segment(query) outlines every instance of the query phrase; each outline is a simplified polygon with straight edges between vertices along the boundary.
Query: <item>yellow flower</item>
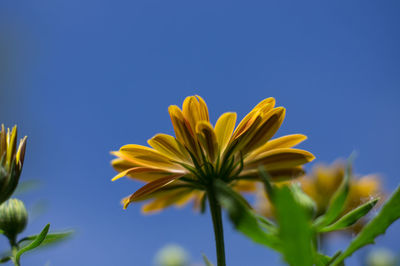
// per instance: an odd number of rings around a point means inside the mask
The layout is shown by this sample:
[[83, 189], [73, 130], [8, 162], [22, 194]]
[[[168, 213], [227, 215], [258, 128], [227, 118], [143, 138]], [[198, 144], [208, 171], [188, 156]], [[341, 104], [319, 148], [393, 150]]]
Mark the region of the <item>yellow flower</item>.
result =
[[148, 183], [123, 201], [125, 209], [130, 203], [153, 198], [151, 202], [143, 206], [143, 212], [155, 212], [171, 205], [181, 206], [193, 199], [196, 205], [201, 205], [206, 189], [213, 180], [218, 179], [231, 185], [239, 191], [251, 191], [255, 190], [254, 181], [258, 180], [258, 166], [263, 165], [275, 180], [284, 180], [293, 178], [303, 174], [302, 165], [313, 160], [314, 156], [308, 151], [291, 148], [305, 140], [306, 136], [299, 134], [290, 135], [270, 140], [280, 127], [284, 119], [285, 111], [284, 107], [275, 107], [275, 99], [268, 98], [260, 102], [235, 128], [236, 114], [231, 112], [221, 115], [214, 126], [210, 123], [208, 109], [203, 99], [198, 96], [190, 96], [184, 100], [182, 109], [174, 105], [169, 107], [169, 112], [176, 137], [164, 134], [157, 134], [148, 141], [149, 147], [132, 144], [121, 147], [119, 151], [111, 152], [119, 158], [112, 160], [112, 165], [120, 173], [111, 180], [116, 180], [125, 176]]
[[[344, 161], [337, 161], [330, 165], [319, 164], [314, 167], [312, 172], [309, 176], [299, 179], [303, 189], [317, 204], [317, 214], [325, 213], [331, 198], [340, 185], [344, 177], [346, 165]], [[383, 196], [384, 194], [382, 190], [380, 179], [378, 175], [368, 175], [363, 177], [353, 176], [350, 181], [348, 198], [345, 205], [344, 212], [345, 213], [359, 206], [372, 198]]]
[[12, 194], [17, 186], [22, 169], [23, 165], [26, 145], [26, 136], [20, 140], [19, 146], [17, 148], [17, 128], [15, 125], [11, 132], [9, 128], [5, 131], [4, 125], [2, 125], [0, 133], [0, 204], [7, 200]]
[[[317, 216], [321, 215], [326, 212], [330, 201], [333, 195], [339, 187], [345, 175], [346, 164], [343, 160], [339, 160], [330, 165], [320, 164], [313, 167], [311, 174], [310, 174], [295, 180], [300, 183], [303, 191], [315, 201], [317, 208]], [[384, 193], [382, 189], [380, 178], [378, 175], [368, 175], [361, 177], [353, 175], [350, 180], [349, 189], [349, 193], [345, 205], [343, 213], [344, 214], [370, 200], [377, 197], [383, 197]], [[256, 205], [256, 208], [259, 212], [268, 217], [274, 217], [274, 212], [273, 207], [266, 198], [265, 194], [261, 188], [257, 194], [258, 198]], [[353, 231], [358, 231], [360, 224], [359, 222], [355, 227], [352, 228]]]

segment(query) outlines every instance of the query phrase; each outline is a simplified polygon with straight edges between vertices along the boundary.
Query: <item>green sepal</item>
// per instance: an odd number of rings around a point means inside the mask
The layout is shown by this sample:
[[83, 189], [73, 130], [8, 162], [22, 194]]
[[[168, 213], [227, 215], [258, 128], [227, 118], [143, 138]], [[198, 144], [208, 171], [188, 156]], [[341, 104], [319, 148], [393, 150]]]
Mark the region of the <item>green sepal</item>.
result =
[[35, 239], [29, 244], [26, 246], [18, 250], [18, 251], [15, 256], [15, 260], [18, 262], [19, 262], [21, 255], [28, 251], [32, 250], [41, 245], [42, 243], [45, 239], [48, 233], [50, 226], [50, 224], [47, 224], [44, 228], [39, 235], [37, 235]]
[[319, 230], [319, 232], [328, 232], [345, 229], [346, 228], [356, 223], [359, 219], [363, 217], [375, 206], [379, 199], [374, 199], [352, 210], [343, 216], [337, 221], [334, 223]]
[[350, 256], [356, 251], [361, 248], [369, 244], [373, 244], [376, 237], [380, 235], [385, 233], [386, 229], [395, 221], [400, 218], [400, 188], [399, 186], [389, 199], [383, 206], [381, 210], [361, 231], [352, 241], [348, 247], [337, 259], [332, 262], [332, 265], [339, 265], [345, 259]]

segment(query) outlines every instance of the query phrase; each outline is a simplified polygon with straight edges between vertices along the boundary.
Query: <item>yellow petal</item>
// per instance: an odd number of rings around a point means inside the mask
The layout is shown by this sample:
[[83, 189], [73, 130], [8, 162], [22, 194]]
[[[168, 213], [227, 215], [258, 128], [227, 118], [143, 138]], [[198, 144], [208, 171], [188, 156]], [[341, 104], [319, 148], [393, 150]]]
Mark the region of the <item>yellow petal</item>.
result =
[[236, 113], [223, 113], [217, 121], [215, 127], [215, 132], [220, 151], [221, 154], [225, 149], [232, 135], [235, 125], [237, 116]]
[[190, 201], [192, 197], [192, 189], [185, 188], [183, 189], [179, 189], [172, 191], [166, 195], [159, 197], [155, 198], [154, 200], [144, 205], [143, 204], [142, 211], [143, 213], [148, 214], [152, 213], [156, 213], [172, 205], [174, 205], [178, 207], [182, 207]]
[[111, 179], [114, 181], [121, 178], [125, 176], [142, 181], [149, 182], [150, 182], [165, 176], [169, 173], [161, 169], [158, 169], [146, 167], [135, 167], [124, 170]]
[[198, 150], [198, 148], [196, 140], [194, 133], [191, 128], [188, 121], [187, 121], [179, 108], [179, 107], [173, 105], [169, 107], [169, 112], [174, 129], [176, 136], [177, 140], [187, 148], [195, 155], [199, 155]]
[[10, 165], [16, 150], [17, 138], [17, 126], [14, 126], [11, 133], [8, 134], [8, 141], [6, 163], [8, 166]]
[[240, 180], [236, 182], [233, 187], [234, 187], [234, 189], [240, 192], [252, 192], [256, 191], [257, 187], [257, 183], [253, 181], [245, 180]]
[[251, 136], [251, 140], [247, 142], [247, 143], [243, 150], [243, 153], [246, 154], [259, 147], [263, 144], [267, 142], [277, 131], [280, 127], [284, 119], [285, 115], [285, 109], [282, 107], [278, 107], [269, 112], [263, 120], [262, 124], [256, 129], [255, 133]]
[[363, 177], [357, 180], [354, 180], [354, 184], [355, 185], [351, 186], [350, 193], [350, 199], [352, 198], [353, 194], [357, 195], [357, 198], [361, 201], [366, 199], [372, 197], [382, 196], [381, 187], [381, 181], [379, 176], [377, 175], [372, 174]]
[[[235, 153], [237, 151], [242, 151], [243, 147], [244, 147], [251, 141], [259, 126], [262, 120], [261, 114], [259, 112], [253, 116], [248, 122], [246, 126], [244, 126], [241, 132], [237, 131], [240, 132], [235, 136], [236, 129], [224, 153], [224, 156], [228, 156]], [[243, 155], [245, 155], [244, 152]]]
[[245, 132], [253, 125], [255, 120], [260, 116], [260, 114], [259, 110], [254, 110], [252, 111], [244, 117], [235, 130], [232, 136], [231, 141], [237, 138]]
[[25, 152], [26, 148], [27, 136], [26, 136], [22, 139], [21, 139], [17, 150], [16, 159], [16, 163], [20, 165], [21, 167], [24, 162]]
[[[297, 178], [303, 176], [305, 172], [304, 171], [301, 165], [296, 167], [288, 168], [281, 169], [271, 170], [268, 171], [268, 175], [272, 178], [274, 182], [277, 182], [284, 181]], [[260, 175], [259, 170], [258, 168], [254, 168], [252, 169], [248, 169], [241, 172], [240, 176], [247, 177], [252, 177], [256, 179], [257, 180], [258, 179]]]
[[172, 171], [176, 170], [177, 172], [184, 170], [181, 166], [173, 162], [167, 157], [163, 155], [157, 151], [148, 147], [143, 146], [134, 144], [130, 144], [124, 146], [120, 148], [120, 153], [132, 159], [132, 162], [135, 162], [140, 165], [155, 168], [168, 169], [166, 170]]
[[291, 148], [297, 145], [307, 139], [308, 138], [304, 135], [300, 134], [295, 134], [291, 135], [288, 135], [271, 140], [268, 141], [263, 145], [257, 149], [253, 151], [254, 156], [255, 155], [269, 150], [281, 148]]
[[274, 108], [275, 104], [275, 99], [272, 97], [270, 97], [263, 100], [255, 106], [253, 110], [256, 109], [260, 109], [264, 111], [265, 112], [267, 112], [273, 108]]
[[148, 141], [149, 145], [164, 155], [171, 158], [171, 159], [176, 160], [183, 162], [189, 162], [190, 158], [185, 149], [174, 137], [166, 134], [158, 134], [152, 138]]
[[275, 104], [275, 99], [271, 97], [266, 99], [265, 99], [255, 106], [249, 114], [245, 116], [239, 124], [235, 131], [234, 131], [232, 139], [238, 138], [244, 132], [250, 127], [256, 118], [256, 117], [260, 115], [262, 116], [269, 112], [271, 110], [272, 110]]
[[264, 166], [267, 171], [281, 169], [290, 168], [302, 165], [311, 161], [316, 158], [310, 152], [302, 150], [289, 148], [283, 148], [279, 149], [276, 149], [262, 153], [255, 159], [244, 163], [246, 169], [252, 168], [256, 168], [261, 165]]
[[199, 123], [198, 121], [196, 128], [196, 132], [201, 143], [209, 158], [212, 163], [216, 158], [218, 150], [218, 146], [216, 138], [213, 127], [212, 126], [209, 122], [205, 121], [200, 121]]
[[190, 96], [185, 99], [182, 108], [183, 113], [184, 117], [188, 120], [191, 127], [193, 131], [194, 131], [198, 122], [203, 121], [209, 121], [209, 117], [208, 110], [207, 106], [205, 102], [201, 97], [196, 95], [197, 96]]
[[300, 166], [301, 167], [296, 167], [284, 169], [280, 169], [274, 170], [269, 171], [270, 176], [276, 181], [283, 181], [297, 178], [304, 175], [305, 173], [304, 169]]
[[111, 164], [113, 167], [117, 172], [121, 172], [131, 168], [138, 167], [139, 165], [125, 160], [121, 158], [116, 158], [111, 161]]
[[173, 174], [175, 175], [171, 175], [161, 178], [160, 178], [149, 183], [142, 187], [130, 196], [129, 199], [124, 202], [124, 208], [126, 208], [130, 203], [134, 201], [138, 201], [142, 198], [147, 196], [152, 193], [173, 182], [177, 179], [183, 176], [185, 174]]
[[7, 145], [7, 140], [6, 131], [4, 127], [4, 124], [1, 125], [0, 142], [0, 160], [3, 155], [4, 154], [6, 153]]

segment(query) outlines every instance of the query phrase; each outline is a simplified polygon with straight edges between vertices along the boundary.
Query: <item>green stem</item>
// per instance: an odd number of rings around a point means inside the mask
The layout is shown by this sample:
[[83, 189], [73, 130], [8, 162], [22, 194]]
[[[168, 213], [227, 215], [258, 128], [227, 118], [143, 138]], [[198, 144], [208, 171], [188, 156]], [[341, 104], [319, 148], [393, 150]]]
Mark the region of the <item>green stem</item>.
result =
[[209, 200], [210, 210], [212, 218], [215, 237], [216, 248], [217, 256], [217, 265], [220, 266], [226, 266], [225, 257], [224, 239], [223, 232], [223, 228], [221, 211], [221, 207], [218, 202], [214, 191], [213, 185], [209, 185], [211, 186], [207, 189], [207, 195]]
[[12, 250], [12, 254], [11, 258], [15, 266], [20, 266], [20, 264], [19, 260], [16, 259], [16, 255], [19, 249], [18, 245], [16, 241], [15, 237], [12, 239], [10, 239], [10, 243]]

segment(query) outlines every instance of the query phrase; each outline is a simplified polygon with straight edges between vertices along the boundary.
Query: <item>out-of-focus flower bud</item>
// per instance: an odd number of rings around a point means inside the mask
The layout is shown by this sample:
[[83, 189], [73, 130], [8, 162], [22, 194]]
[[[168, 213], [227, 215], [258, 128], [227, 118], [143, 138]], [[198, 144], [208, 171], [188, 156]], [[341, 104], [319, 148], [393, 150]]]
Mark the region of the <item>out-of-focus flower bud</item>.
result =
[[180, 246], [173, 244], [169, 244], [162, 248], [157, 254], [155, 260], [155, 264], [158, 266], [187, 266], [189, 263], [188, 256], [184, 249]]
[[10, 129], [5, 130], [4, 125], [2, 125], [0, 133], [0, 204], [6, 201], [11, 196], [18, 184], [19, 179], [22, 169], [24, 160], [26, 145], [27, 136], [20, 140], [18, 147], [17, 146], [17, 129], [16, 125], [10, 132]]
[[370, 266], [394, 266], [398, 265], [398, 261], [394, 253], [387, 249], [383, 248], [379, 248], [372, 251], [368, 254], [367, 259], [367, 265]]
[[28, 215], [27, 211], [23, 202], [17, 199], [10, 199], [4, 203], [0, 205], [0, 229], [4, 231], [4, 233], [8, 238], [13, 239], [20, 233], [24, 230], [27, 224], [28, 220]]

